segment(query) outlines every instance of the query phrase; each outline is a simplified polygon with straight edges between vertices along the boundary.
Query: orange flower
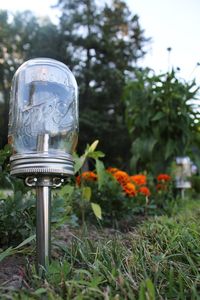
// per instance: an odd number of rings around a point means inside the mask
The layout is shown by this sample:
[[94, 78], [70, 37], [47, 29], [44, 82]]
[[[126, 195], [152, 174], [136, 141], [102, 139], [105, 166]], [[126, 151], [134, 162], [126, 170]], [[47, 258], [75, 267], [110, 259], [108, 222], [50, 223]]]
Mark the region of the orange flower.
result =
[[111, 173], [112, 174], [113, 174], [118, 171], [119, 171], [119, 169], [111, 167], [109, 167], [108, 169], [107, 167], [107, 172]]
[[130, 179], [135, 183], [140, 186], [143, 185], [147, 184], [146, 183], [146, 176], [142, 174], [140, 174], [136, 175], [130, 176]]
[[122, 186], [128, 184], [126, 183], [130, 182], [129, 176], [126, 172], [118, 170], [119, 171], [117, 171], [114, 173], [113, 174], [114, 177]]
[[157, 177], [157, 181], [167, 182], [171, 180], [171, 176], [170, 176], [167, 174], [159, 174]]
[[132, 183], [128, 182], [128, 183], [122, 186], [124, 191], [125, 192], [127, 196], [132, 197], [137, 195], [137, 193], [135, 185]]
[[85, 171], [87, 172], [84, 172], [80, 175], [76, 177], [76, 181], [79, 186], [81, 183], [81, 181], [82, 179], [86, 181], [96, 181], [97, 179], [97, 175], [93, 172], [89, 171]]
[[143, 186], [144, 187], [140, 187], [138, 191], [140, 194], [147, 196], [147, 197], [151, 195], [150, 191], [147, 187]]

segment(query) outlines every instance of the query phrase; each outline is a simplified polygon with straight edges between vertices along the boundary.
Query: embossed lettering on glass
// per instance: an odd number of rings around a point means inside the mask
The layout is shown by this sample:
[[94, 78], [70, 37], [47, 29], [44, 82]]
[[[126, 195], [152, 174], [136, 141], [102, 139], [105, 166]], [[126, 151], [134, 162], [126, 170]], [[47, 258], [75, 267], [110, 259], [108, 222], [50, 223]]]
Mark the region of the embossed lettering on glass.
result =
[[42, 58], [37, 58], [25, 62], [16, 72], [12, 82], [9, 124], [9, 142], [13, 147], [13, 154], [11, 158], [11, 174], [17, 175], [22, 177], [26, 173], [35, 173], [37, 168], [37, 173], [61, 173], [64, 175], [69, 175], [73, 173], [73, 160], [71, 155], [75, 148], [77, 143], [78, 131], [78, 115], [77, 86], [75, 78], [69, 69], [62, 63], [52, 59]]

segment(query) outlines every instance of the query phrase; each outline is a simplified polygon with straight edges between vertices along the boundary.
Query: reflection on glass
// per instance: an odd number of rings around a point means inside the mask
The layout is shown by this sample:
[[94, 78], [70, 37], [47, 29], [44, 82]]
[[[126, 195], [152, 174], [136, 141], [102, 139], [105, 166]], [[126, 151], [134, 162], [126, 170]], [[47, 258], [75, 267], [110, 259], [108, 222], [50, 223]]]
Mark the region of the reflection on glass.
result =
[[[11, 96], [9, 124], [9, 141], [13, 146], [14, 154], [20, 154], [35, 153], [47, 151], [51, 153], [57, 152], [70, 154], [75, 148], [77, 143], [78, 129], [77, 85], [74, 77], [70, 70], [63, 64], [51, 59], [41, 58], [31, 60], [23, 64], [17, 71], [13, 80]], [[46, 139], [47, 146], [45, 151], [40, 145], [39, 140], [44, 139], [45, 136], [49, 138]]]

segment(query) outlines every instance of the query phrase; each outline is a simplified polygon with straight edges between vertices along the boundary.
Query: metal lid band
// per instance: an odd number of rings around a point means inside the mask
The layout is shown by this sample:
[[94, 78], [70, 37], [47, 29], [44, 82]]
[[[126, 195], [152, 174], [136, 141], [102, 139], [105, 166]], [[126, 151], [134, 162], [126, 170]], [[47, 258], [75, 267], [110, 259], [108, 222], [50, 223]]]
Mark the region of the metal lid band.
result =
[[11, 164], [11, 175], [13, 175], [24, 178], [25, 176], [33, 174], [33, 175], [40, 174], [51, 175], [55, 176], [56, 175], [62, 177], [66, 177], [74, 174], [74, 162], [72, 156], [68, 154], [65, 156], [63, 155], [59, 156], [55, 156], [51, 154], [45, 153], [35, 153], [37, 154], [23, 155], [15, 155], [11, 156], [10, 160]]

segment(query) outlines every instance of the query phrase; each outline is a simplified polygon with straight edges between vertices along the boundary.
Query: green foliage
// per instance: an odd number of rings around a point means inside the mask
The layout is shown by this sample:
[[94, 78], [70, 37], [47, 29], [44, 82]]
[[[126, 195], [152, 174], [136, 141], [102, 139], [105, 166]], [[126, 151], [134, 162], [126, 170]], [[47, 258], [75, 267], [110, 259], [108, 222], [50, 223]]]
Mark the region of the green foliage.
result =
[[93, 211], [95, 215], [98, 219], [102, 219], [102, 213], [100, 205], [99, 205], [96, 203], [91, 203], [91, 206]]
[[127, 83], [124, 92], [124, 101], [126, 108], [126, 121], [132, 141], [132, 150], [131, 166], [133, 171], [148, 170], [155, 174], [159, 172], [165, 172], [175, 157], [191, 154], [193, 149], [194, 143], [198, 130], [199, 123], [198, 116], [198, 102], [195, 101], [198, 89], [194, 82], [188, 83], [181, 81], [177, 76], [174, 70], [169, 73], [163, 74], [158, 76], [153, 74], [148, 70], [143, 71], [137, 72], [135, 80]]
[[1, 149], [0, 152], [0, 166], [3, 168], [5, 165], [7, 161], [11, 154], [11, 147], [9, 145], [5, 145], [4, 149]]
[[23, 240], [28, 237], [33, 233], [35, 222], [35, 201], [34, 196], [31, 192], [27, 193], [27, 189], [21, 180], [12, 178], [8, 173], [9, 167], [8, 163], [11, 152], [11, 147], [7, 144], [4, 149], [0, 150], [0, 165], [1, 169], [0, 178], [0, 247], [4, 247], [10, 245], [15, 246]]
[[154, 214], [157, 215], [161, 215], [166, 214], [170, 215], [176, 205], [178, 205], [180, 196], [179, 197], [178, 192], [175, 186], [175, 183], [172, 177], [167, 174], [160, 174], [160, 176], [163, 175], [169, 176], [169, 181], [167, 180], [158, 180], [159, 175], [151, 183], [150, 189], [152, 193], [151, 197], [153, 201], [152, 201], [155, 206], [155, 209]]
[[[75, 170], [77, 173], [77, 181], [76, 185], [72, 180], [71, 185], [69, 184], [61, 189], [60, 193], [66, 202], [71, 202], [72, 208], [72, 213], [76, 215], [82, 222], [83, 226], [86, 220], [86, 219], [92, 221], [93, 219], [91, 212], [91, 210], [97, 219], [102, 219], [102, 212], [104, 223], [105, 221], [104, 217], [109, 218], [111, 222], [115, 222], [118, 214], [122, 216], [122, 211], [118, 209], [123, 207], [122, 202], [125, 198], [121, 188], [115, 179], [107, 172], [103, 163], [100, 159], [105, 155], [100, 151], [95, 151], [99, 141], [94, 141], [91, 145], [87, 145], [85, 152], [78, 158], [78, 154], [74, 155], [75, 163]], [[85, 163], [88, 159], [92, 159], [95, 163], [94, 164], [95, 173], [91, 172], [99, 179], [96, 181], [92, 180], [82, 177], [81, 169]], [[87, 173], [90, 175], [90, 172]]]
[[58, 193], [60, 192], [56, 190], [56, 191], [52, 193], [53, 195], [51, 203], [51, 221], [52, 229], [59, 228], [63, 226], [63, 224], [69, 224], [72, 226], [77, 226], [77, 219], [72, 213], [72, 207], [71, 198], [69, 197], [65, 197], [65, 195], [69, 195], [70, 191], [65, 190], [61, 192], [63, 193]]
[[75, 162], [74, 172], [75, 174], [80, 171], [84, 164], [88, 158], [92, 158], [96, 160], [105, 156], [103, 152], [99, 151], [95, 151], [97, 146], [99, 142], [100, 141], [96, 140], [91, 145], [87, 145], [85, 150], [83, 154], [79, 158], [77, 154], [74, 154], [74, 158]]
[[[169, 181], [159, 181], [148, 173], [148, 175], [140, 174], [147, 182], [142, 184], [132, 181], [131, 177], [124, 171], [114, 168], [111, 169], [121, 173], [122, 178], [118, 181], [113, 171], [105, 168], [104, 164], [100, 159], [104, 156], [102, 152], [96, 150], [99, 141], [95, 141], [92, 145], [88, 145], [84, 153], [79, 158], [78, 155], [74, 155], [75, 161], [75, 168], [78, 173], [76, 177], [76, 182], [73, 180], [61, 189], [60, 195], [66, 203], [70, 202], [71, 210], [71, 214], [77, 216], [79, 221], [84, 225], [86, 221], [91, 223], [96, 221], [91, 213], [92, 211], [97, 219], [102, 219], [102, 224], [117, 227], [124, 219], [127, 226], [129, 226], [133, 221], [133, 216], [159, 215], [163, 213], [170, 213], [176, 203], [173, 182], [170, 176], [163, 174], [162, 175], [169, 177]], [[93, 159], [93, 171], [80, 172], [88, 158]], [[128, 187], [125, 185], [131, 183], [132, 192], [127, 191]], [[125, 175], [125, 183], [123, 178]]]
[[[101, 219], [101, 207], [96, 203], [90, 201], [93, 197], [93, 192], [91, 187], [82, 183], [81, 183], [79, 187], [78, 187], [72, 183], [72, 185], [68, 185], [63, 187], [60, 192], [63, 197], [64, 201], [70, 202], [74, 209], [79, 218], [81, 213], [82, 222], [84, 225], [85, 219], [85, 213], [88, 208], [92, 208], [91, 209], [96, 217], [96, 218]], [[97, 147], [99, 141], [97, 140], [90, 145], [87, 145], [85, 152], [79, 157], [77, 154], [74, 154], [75, 166], [74, 168], [76, 173], [80, 174], [82, 168], [88, 159], [92, 159], [96, 161], [96, 162], [99, 166], [104, 163], [99, 161], [99, 157], [100, 158], [104, 157], [104, 154], [100, 151], [96, 151], [96, 147]]]
[[29, 193], [25, 195], [24, 193], [18, 190], [13, 195], [9, 196], [4, 196], [0, 201], [0, 234], [1, 238], [0, 243], [0, 247], [7, 245], [11, 245], [16, 246], [20, 242], [32, 234], [34, 230], [35, 220], [35, 199], [33, 195]]
[[10, 247], [5, 250], [2, 252], [0, 252], [0, 262], [7, 257], [13, 255], [17, 254], [21, 252], [25, 253], [24, 252], [24, 249], [22, 250], [21, 248], [25, 248], [23, 247], [27, 245], [27, 244], [29, 245], [32, 240], [34, 240], [36, 236], [35, 235], [35, 234], [31, 236], [26, 239], [21, 243], [17, 246], [13, 248], [14, 247]]
[[[35, 232], [36, 220], [36, 197], [35, 193], [28, 190], [21, 181], [12, 179], [13, 189], [5, 190], [1, 190], [0, 199], [0, 247], [5, 247], [9, 245], [15, 246], [22, 241], [31, 235]], [[64, 188], [59, 195], [57, 191], [53, 193], [52, 201], [51, 206], [51, 223], [53, 229], [57, 228], [67, 223], [73, 226], [77, 226], [77, 217], [72, 214], [72, 205], [70, 195], [70, 187], [73, 191], [73, 187], [69, 186], [68, 189]]]
[[196, 195], [200, 195], [200, 176], [198, 175], [193, 175], [191, 178], [191, 180], [192, 188], [194, 192]]
[[9, 175], [8, 172], [9, 167], [8, 162], [9, 158], [11, 154], [11, 147], [8, 145], [7, 145], [4, 147], [5, 148], [0, 150], [0, 188], [13, 188], [13, 184], [12, 180]]
[[166, 299], [199, 299], [200, 269], [200, 260], [199, 255], [200, 241], [199, 237], [200, 215], [200, 201], [185, 200], [179, 213], [171, 218], [164, 216], [147, 221], [133, 231], [125, 234], [118, 231], [114, 233], [113, 231], [102, 237], [98, 231], [93, 233], [95, 238], [87, 237], [74, 239], [70, 245], [60, 247], [62, 254], [59, 260], [53, 261], [44, 284], [35, 272], [35, 268], [28, 268], [26, 278], [29, 284], [26, 288], [16, 291], [1, 288], [2, 295], [10, 296], [14, 299], [75, 299], [125, 299], [129, 300]]
[[148, 278], [143, 281], [142, 282], [140, 286], [139, 295], [139, 300], [146, 300], [147, 298], [147, 296], [149, 300], [155, 300], [155, 290], [154, 285], [150, 279]]
[[[11, 153], [10, 145], [6, 145], [0, 152], [0, 164], [2, 171], [0, 174], [0, 247], [5, 247], [9, 245], [14, 246], [30, 236], [35, 231], [36, 217], [36, 195], [27, 188], [22, 180], [12, 177], [8, 172], [9, 168], [8, 159]], [[71, 213], [71, 202], [67, 202], [62, 196], [60, 196], [55, 192], [53, 192], [51, 221], [54, 228], [58, 227], [62, 224], [67, 222], [76, 225], [76, 219]], [[65, 194], [67, 193], [66, 188], [62, 190]]]
[[[86, 221], [97, 223], [95, 219], [102, 220], [102, 224], [112, 226], [118, 226], [118, 223], [126, 219], [128, 225], [129, 219], [131, 223], [134, 216], [139, 215], [160, 214], [164, 212], [170, 212], [173, 208], [173, 195], [169, 184], [165, 190], [157, 191], [153, 179], [148, 176], [152, 195], [149, 197], [139, 192], [140, 186], [136, 187], [137, 191], [137, 195], [130, 196], [125, 192], [124, 187], [105, 167], [101, 159], [105, 155], [100, 151], [96, 150], [99, 141], [96, 141], [90, 145], [87, 145], [85, 152], [79, 157], [74, 154], [75, 162], [75, 168], [77, 172], [76, 183], [73, 178], [64, 186], [59, 190], [52, 191], [52, 216], [51, 221], [54, 228], [57, 228], [67, 223], [76, 227], [81, 220], [84, 227]], [[7, 245], [15, 245], [32, 234], [35, 230], [36, 216], [36, 200], [35, 194], [29, 191], [21, 180], [13, 179], [5, 170], [1, 176], [6, 183], [5, 188], [0, 191], [1, 198], [0, 205], [0, 235], [1, 237], [0, 246], [4, 247]], [[94, 173], [92, 178], [84, 177], [81, 171], [85, 163], [89, 159], [93, 159]], [[1, 152], [0, 158], [6, 169], [6, 156], [10, 155], [6, 147]], [[129, 175], [122, 171], [127, 177]]]

